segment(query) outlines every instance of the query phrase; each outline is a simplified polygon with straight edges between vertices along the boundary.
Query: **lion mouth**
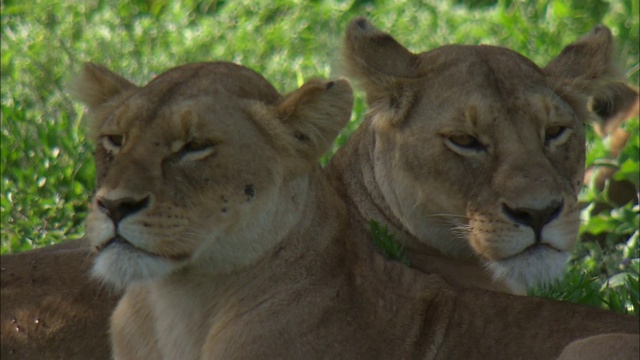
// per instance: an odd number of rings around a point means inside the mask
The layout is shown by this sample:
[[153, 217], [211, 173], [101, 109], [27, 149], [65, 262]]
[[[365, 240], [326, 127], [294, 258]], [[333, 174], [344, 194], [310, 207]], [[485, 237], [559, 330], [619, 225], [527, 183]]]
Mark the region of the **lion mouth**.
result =
[[110, 247], [117, 246], [123, 247], [130, 251], [134, 251], [144, 253], [150, 256], [158, 256], [134, 245], [129, 241], [125, 238], [119, 235], [112, 238], [105, 243], [101, 245], [96, 247], [97, 252], [100, 252]]
[[137, 248], [126, 239], [123, 237], [119, 235], [117, 235], [98, 248], [99, 252], [100, 251], [114, 244], [121, 244], [130, 246], [137, 249]]
[[534, 256], [539, 253], [545, 251], [553, 251], [559, 253], [563, 253], [566, 252], [546, 243], [536, 243], [531, 245], [520, 252], [504, 258], [500, 260], [507, 260], [520, 257]]
[[116, 246], [122, 247], [129, 251], [137, 252], [146, 255], [146, 256], [163, 258], [175, 261], [182, 261], [188, 259], [191, 255], [185, 253], [181, 254], [169, 255], [162, 255], [153, 253], [136, 246], [124, 237], [120, 235], [116, 235], [101, 246], [96, 247], [97, 252], [100, 252], [104, 250], [109, 247]]

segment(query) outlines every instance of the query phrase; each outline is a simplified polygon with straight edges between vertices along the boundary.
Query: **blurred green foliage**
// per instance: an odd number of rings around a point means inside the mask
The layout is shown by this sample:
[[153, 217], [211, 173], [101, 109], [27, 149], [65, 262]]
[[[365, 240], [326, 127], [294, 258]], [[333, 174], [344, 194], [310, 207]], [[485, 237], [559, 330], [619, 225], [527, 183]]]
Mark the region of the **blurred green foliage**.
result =
[[[84, 109], [70, 98], [65, 90], [72, 75], [86, 61], [101, 63], [139, 84], [145, 83], [156, 74], [182, 63], [213, 60], [225, 60], [240, 63], [261, 73], [282, 92], [291, 91], [311, 77], [339, 77], [341, 37], [348, 21], [358, 15], [367, 16], [380, 28], [390, 33], [413, 51], [420, 52], [448, 43], [491, 44], [509, 47], [544, 65], [565, 46], [601, 22], [609, 26], [617, 39], [621, 66], [626, 72], [630, 83], [638, 84], [638, 47], [639, 39], [638, 0], [615, 1], [597, 0], [530, 1], [518, 0], [424, 0], [388, 1], [380, 0], [326, 1], [276, 0], [197, 1], [139, 0], [120, 2], [97, 0], [34, 0], [30, 2], [7, 0], [1, 3], [1, 173], [0, 216], [3, 254], [26, 250], [82, 236], [88, 201], [94, 188], [93, 148], [84, 137]], [[610, 238], [627, 240], [604, 243], [587, 242], [579, 245], [569, 274], [559, 286], [537, 292], [545, 296], [599, 304], [638, 313], [638, 207], [627, 205], [589, 219], [581, 230], [611, 233]], [[638, 118], [625, 125], [633, 136], [619, 160], [609, 159], [605, 143], [592, 132], [588, 134], [588, 165], [604, 160], [619, 168], [618, 177], [638, 184]], [[367, 107], [358, 93], [352, 120], [335, 144], [334, 149], [341, 145], [358, 124]], [[606, 194], [586, 186], [582, 199], [588, 203], [606, 198]], [[598, 300], [584, 299], [584, 294], [597, 293]], [[621, 288], [630, 293], [618, 296]]]

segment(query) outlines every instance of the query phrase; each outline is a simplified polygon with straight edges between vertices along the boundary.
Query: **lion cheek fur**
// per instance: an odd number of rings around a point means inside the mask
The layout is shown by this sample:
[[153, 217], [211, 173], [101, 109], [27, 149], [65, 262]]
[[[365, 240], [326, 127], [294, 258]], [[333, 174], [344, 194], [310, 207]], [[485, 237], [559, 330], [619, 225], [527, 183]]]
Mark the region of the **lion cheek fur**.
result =
[[[291, 199], [291, 193], [305, 194], [309, 179], [305, 176], [291, 181], [290, 192], [275, 186], [270, 189], [263, 189], [259, 194], [252, 188], [245, 203], [240, 206], [231, 206], [233, 210], [221, 215], [214, 211], [208, 222], [200, 221], [199, 232], [206, 233], [188, 259], [179, 261], [143, 252], [126, 244], [114, 243], [101, 250], [94, 264], [92, 271], [93, 275], [119, 289], [125, 288], [131, 284], [162, 279], [182, 269], [191, 268], [205, 269], [212, 273], [227, 273], [246, 266], [254, 262], [274, 246], [274, 241], [287, 233], [296, 219], [297, 208], [301, 205]], [[265, 233], [277, 235], [266, 239], [261, 236]], [[298, 200], [304, 203], [306, 197], [302, 194]], [[287, 204], [280, 209], [274, 204]], [[148, 247], [157, 247], [147, 241]], [[254, 241], [259, 238], [263, 241]]]
[[[226, 195], [205, 196], [216, 200], [203, 203], [191, 202], [192, 206], [205, 209], [197, 215], [185, 216], [188, 210], [176, 208], [176, 202], [161, 200], [156, 197], [151, 206], [143, 212], [126, 217], [116, 224], [94, 203], [87, 221], [87, 236], [98, 253], [92, 271], [94, 277], [117, 288], [122, 289], [133, 283], [161, 279], [191, 263], [199, 261], [205, 248], [224, 253], [227, 245], [234, 242], [232, 237], [224, 234], [232, 233], [239, 225], [241, 219], [259, 217], [247, 215], [255, 212], [255, 204], [265, 201], [252, 182], [242, 186], [241, 191], [223, 191], [219, 189], [214, 193]], [[108, 243], [117, 236], [121, 236], [126, 242]], [[232, 269], [232, 265], [220, 266], [223, 261], [219, 261], [217, 265], [226, 269]]]

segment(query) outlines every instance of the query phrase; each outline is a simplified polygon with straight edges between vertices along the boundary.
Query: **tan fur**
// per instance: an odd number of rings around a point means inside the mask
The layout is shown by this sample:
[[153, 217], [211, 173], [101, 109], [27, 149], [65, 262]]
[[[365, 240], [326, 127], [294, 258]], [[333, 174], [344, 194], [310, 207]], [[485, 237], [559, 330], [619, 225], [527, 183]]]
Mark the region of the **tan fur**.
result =
[[0, 313], [1, 337], [0, 356], [3, 360], [16, 359], [110, 359], [110, 347], [108, 339], [108, 318], [120, 297], [119, 293], [111, 291], [89, 277], [88, 273], [93, 257], [87, 242], [83, 240], [74, 240], [41, 249], [13, 255], [3, 255], [0, 260], [2, 268], [0, 275], [1, 290]]
[[[111, 295], [93, 284], [88, 289], [78, 285], [90, 266], [86, 241], [68, 242], [38, 250], [2, 257], [1, 352], [1, 359], [110, 359], [109, 338], [105, 333], [108, 326], [108, 314], [113, 310], [115, 294]], [[455, 295], [458, 291], [435, 281], [424, 290], [441, 292], [443, 296], [433, 299], [419, 320], [430, 326], [437, 322], [447, 329], [445, 341], [432, 358], [452, 359], [454, 355], [472, 359], [482, 359], [483, 355], [501, 358], [551, 359], [571, 340], [602, 332], [633, 330], [635, 319], [584, 307], [529, 298], [518, 298], [482, 291], [462, 291]], [[375, 273], [385, 272], [379, 279], [366, 276], [365, 280], [382, 284], [390, 280], [391, 290], [397, 291], [416, 283], [405, 268], [378, 258], [373, 268]], [[404, 332], [400, 330], [395, 331], [407, 335], [406, 343], [415, 346], [415, 354], [426, 348], [438, 348], [439, 339], [420, 339], [419, 331]], [[388, 294], [389, 288], [371, 287], [371, 282], [366, 282], [352, 291], [363, 291], [360, 304], [370, 303], [366, 296], [373, 296], [380, 300], [380, 294]], [[418, 310], [412, 300], [392, 296], [386, 299], [393, 315], [407, 302], [407, 311]], [[377, 358], [396, 358], [396, 352], [389, 348]], [[217, 329], [224, 328], [234, 318], [230, 317], [215, 324]], [[150, 335], [150, 331], [139, 333], [132, 328], [131, 337]], [[522, 342], [504, 338], [503, 333], [512, 334], [514, 339], [528, 339]], [[562, 354], [567, 357], [576, 351], [573, 345]], [[434, 316], [441, 312], [453, 314], [451, 318]], [[144, 303], [138, 303], [139, 311], [149, 311]], [[301, 349], [299, 353], [306, 352], [306, 358], [312, 357], [310, 349]], [[275, 344], [288, 348], [293, 346], [282, 341]], [[465, 338], [464, 347], [459, 342], [459, 335]], [[141, 358], [151, 359], [152, 353], [146, 353]], [[272, 314], [277, 319], [281, 319], [282, 313]], [[361, 313], [343, 314], [345, 318]], [[362, 279], [362, 272], [369, 269], [362, 268], [358, 277]], [[620, 359], [633, 359], [638, 357], [628, 356]], [[35, 318], [43, 321], [36, 325]], [[622, 335], [632, 340], [634, 336]], [[22, 331], [15, 330], [18, 325]], [[383, 334], [385, 330], [376, 329]]]
[[640, 343], [638, 336], [627, 334], [607, 334], [588, 337], [584, 339], [577, 340], [569, 344], [562, 352], [558, 360], [600, 360], [604, 359], [611, 360], [630, 360], [640, 358]]
[[350, 203], [351, 211], [358, 216], [362, 227], [367, 228], [371, 218], [387, 225], [403, 243], [412, 266], [428, 273], [437, 273], [453, 284], [523, 294], [529, 287], [548, 283], [561, 275], [577, 238], [579, 223], [577, 196], [582, 184], [585, 153], [584, 123], [593, 116], [589, 111], [589, 101], [604, 113], [627, 108], [637, 94], [620, 80], [613, 62], [611, 33], [604, 27], [597, 27], [590, 34], [570, 45], [543, 70], [524, 57], [508, 49], [490, 46], [449, 45], [419, 54], [411, 53], [389, 35], [378, 30], [365, 19], [359, 18], [351, 22], [346, 35], [344, 55], [345, 69], [364, 88], [370, 109], [361, 126], [331, 161], [328, 172], [333, 184]]

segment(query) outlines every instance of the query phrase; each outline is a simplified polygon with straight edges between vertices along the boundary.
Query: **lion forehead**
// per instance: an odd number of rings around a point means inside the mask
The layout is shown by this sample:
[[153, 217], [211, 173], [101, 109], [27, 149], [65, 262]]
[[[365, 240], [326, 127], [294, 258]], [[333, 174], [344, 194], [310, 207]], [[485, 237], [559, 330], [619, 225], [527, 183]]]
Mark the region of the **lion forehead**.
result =
[[[483, 45], [475, 46], [450, 45], [420, 54], [420, 75], [414, 83], [417, 87], [421, 88], [423, 93], [446, 102], [448, 106], [452, 106], [451, 97], [458, 99], [473, 97], [492, 98], [502, 102], [511, 102], [531, 93], [546, 93], [550, 96], [553, 92], [540, 68], [524, 56], [505, 48]], [[463, 101], [454, 101], [454, 105]]]
[[150, 82], [144, 89], [151, 91], [157, 96], [162, 96], [166, 100], [172, 96], [189, 97], [210, 93], [211, 91], [220, 90], [232, 96], [240, 98], [258, 100], [265, 103], [273, 103], [279, 100], [280, 95], [274, 87], [261, 75], [247, 68], [234, 64], [223, 62], [209, 62], [184, 65], [167, 71]]
[[469, 127], [484, 126], [493, 128], [502, 120], [522, 125], [528, 123], [542, 125], [559, 119], [567, 123], [572, 122], [582, 115], [576, 103], [569, 101], [557, 93], [539, 67], [523, 56], [508, 49], [490, 46], [468, 46], [452, 45], [420, 54], [424, 74], [411, 82], [416, 94], [412, 111], [408, 112], [407, 118], [423, 118], [427, 113], [432, 124], [447, 122], [456, 127], [468, 122]]

